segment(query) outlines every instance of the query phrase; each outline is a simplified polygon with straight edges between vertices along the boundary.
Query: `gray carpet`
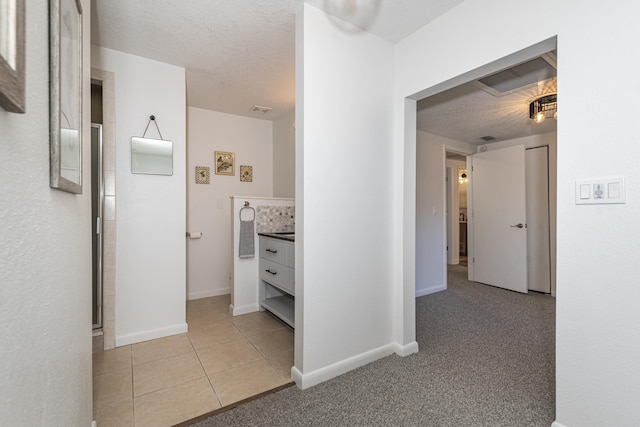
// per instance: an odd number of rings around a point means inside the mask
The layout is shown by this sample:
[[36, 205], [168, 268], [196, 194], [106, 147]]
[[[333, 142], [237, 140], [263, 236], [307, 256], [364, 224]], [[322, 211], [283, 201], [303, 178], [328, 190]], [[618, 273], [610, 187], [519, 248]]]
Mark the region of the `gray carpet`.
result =
[[404, 358], [393, 355], [306, 390], [291, 387], [193, 424], [198, 427], [225, 426], [534, 426], [550, 426], [555, 416], [555, 300], [549, 296], [533, 293], [526, 295], [466, 281], [466, 268], [459, 266], [449, 267], [449, 290], [417, 299], [417, 339], [421, 352]]

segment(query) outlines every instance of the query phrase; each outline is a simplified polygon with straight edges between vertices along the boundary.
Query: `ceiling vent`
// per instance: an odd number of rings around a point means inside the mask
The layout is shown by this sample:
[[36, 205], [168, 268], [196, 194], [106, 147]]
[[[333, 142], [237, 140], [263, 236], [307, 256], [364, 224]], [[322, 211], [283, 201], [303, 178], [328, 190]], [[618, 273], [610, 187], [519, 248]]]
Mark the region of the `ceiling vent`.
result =
[[499, 97], [507, 95], [536, 85], [540, 82], [556, 78], [557, 76], [557, 62], [554, 53], [548, 53], [539, 57], [502, 71], [472, 82], [475, 86], [494, 96]]
[[260, 114], [265, 114], [269, 113], [272, 109], [273, 108], [269, 107], [254, 105], [250, 110], [251, 112], [262, 113]]
[[488, 142], [495, 141], [496, 139], [496, 137], [492, 136], [483, 136], [478, 139]]

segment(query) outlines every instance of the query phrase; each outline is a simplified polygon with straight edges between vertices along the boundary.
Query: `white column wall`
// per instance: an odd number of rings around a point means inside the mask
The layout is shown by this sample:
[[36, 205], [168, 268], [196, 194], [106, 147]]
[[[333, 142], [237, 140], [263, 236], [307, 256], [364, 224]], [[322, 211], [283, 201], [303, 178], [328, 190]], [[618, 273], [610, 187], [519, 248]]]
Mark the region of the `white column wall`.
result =
[[[559, 63], [559, 99], [562, 111], [558, 125], [557, 292], [556, 426], [636, 425], [640, 423], [640, 415], [636, 409], [640, 388], [640, 371], [636, 361], [640, 359], [640, 337], [634, 327], [640, 323], [640, 312], [637, 308], [640, 292], [635, 266], [640, 253], [640, 225], [635, 219], [640, 215], [640, 177], [637, 166], [640, 150], [633, 124], [640, 113], [640, 107], [635, 98], [639, 91], [640, 53], [636, 46], [640, 30], [635, 21], [639, 11], [637, 2], [627, 0], [616, 2], [615, 7], [605, 2], [576, 3], [542, 0], [534, 6], [523, 0], [468, 0], [396, 45], [396, 111], [404, 111], [404, 98], [417, 93], [421, 96], [482, 74], [501, 65], [511, 65], [515, 59], [525, 59], [528, 54], [479, 69], [484, 66], [549, 38], [557, 36]], [[623, 205], [577, 206], [574, 201], [575, 180], [624, 175], [627, 180], [627, 203]], [[614, 72], [616, 78], [607, 78], [606, 93], [608, 104], [615, 108], [599, 109], [595, 120], [586, 120], [585, 109], [592, 102], [593, 92], [585, 89]], [[404, 116], [397, 116], [396, 152], [411, 151], [411, 134], [403, 131]], [[401, 188], [416, 177], [411, 165], [399, 156], [397, 179]], [[413, 267], [407, 264], [397, 278], [398, 287], [403, 281], [405, 295], [415, 291], [405, 283]], [[405, 221], [397, 223], [399, 231], [411, 227], [411, 216], [405, 216]], [[501, 25], [489, 26], [480, 16], [489, 16]], [[411, 242], [404, 239], [405, 258], [412, 249]], [[403, 322], [409, 322], [410, 311], [405, 304]]]
[[[273, 193], [273, 126], [271, 121], [244, 117], [197, 108], [188, 107], [188, 165], [187, 169], [188, 213], [188, 231], [203, 232], [202, 239], [188, 239], [188, 271], [187, 300], [231, 293], [232, 262], [231, 219], [231, 196], [271, 197]], [[235, 152], [235, 176], [215, 175], [215, 151]], [[210, 167], [210, 184], [195, 184], [195, 170], [196, 166]], [[240, 165], [248, 165], [253, 167], [253, 182], [240, 182]]]
[[90, 62], [89, 51], [91, 3], [83, 0], [83, 95], [83, 193], [76, 195], [53, 189], [49, 186], [49, 16], [47, 2], [25, 2], [25, 114], [16, 114], [0, 109], [0, 424], [8, 426], [90, 426], [92, 417], [91, 267], [90, 126]]
[[[186, 112], [185, 69], [109, 49], [95, 47], [92, 51], [92, 67], [115, 73], [116, 125], [116, 184], [118, 199], [116, 210], [117, 223], [116, 254], [116, 346], [124, 345], [187, 331], [185, 302], [186, 298]], [[142, 135], [151, 114], [155, 116], [163, 138], [173, 141], [173, 176], [131, 174], [130, 137]], [[152, 122], [146, 137], [160, 138]]]
[[273, 196], [284, 198], [295, 198], [295, 110], [292, 110], [273, 122]]
[[299, 386], [307, 387], [393, 352], [392, 285], [391, 281], [393, 252], [391, 235], [392, 209], [391, 205], [393, 168], [391, 164], [393, 48], [388, 42], [364, 32], [345, 32], [333, 25], [323, 12], [305, 4], [297, 18], [303, 20], [304, 30], [297, 32], [297, 149], [298, 154], [296, 192], [302, 188], [304, 199], [296, 199], [297, 235], [302, 225], [302, 239], [296, 238], [296, 263], [304, 256], [304, 268], [296, 270], [296, 319], [304, 317], [303, 331], [296, 330], [296, 357], [293, 375]]

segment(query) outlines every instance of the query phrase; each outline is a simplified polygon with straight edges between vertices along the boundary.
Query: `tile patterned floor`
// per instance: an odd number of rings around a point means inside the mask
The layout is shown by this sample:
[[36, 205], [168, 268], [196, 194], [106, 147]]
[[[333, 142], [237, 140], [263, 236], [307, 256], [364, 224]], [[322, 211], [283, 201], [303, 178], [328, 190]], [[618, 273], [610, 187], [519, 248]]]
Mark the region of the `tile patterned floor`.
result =
[[233, 317], [228, 314], [229, 295], [187, 301], [187, 322], [190, 328], [188, 333], [93, 353], [93, 376], [94, 418], [100, 427], [118, 427], [171, 426], [290, 382], [290, 370], [293, 363], [293, 332], [268, 314], [261, 312]]

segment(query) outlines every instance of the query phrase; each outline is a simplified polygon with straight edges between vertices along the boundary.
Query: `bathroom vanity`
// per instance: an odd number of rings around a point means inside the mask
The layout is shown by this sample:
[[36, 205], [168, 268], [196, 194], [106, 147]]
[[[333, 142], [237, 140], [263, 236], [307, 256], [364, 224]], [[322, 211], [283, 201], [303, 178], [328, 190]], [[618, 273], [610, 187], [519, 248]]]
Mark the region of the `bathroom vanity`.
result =
[[260, 311], [268, 311], [279, 318], [290, 327], [294, 328], [295, 287], [294, 272], [294, 246], [295, 238], [293, 233], [259, 233], [259, 297]]

